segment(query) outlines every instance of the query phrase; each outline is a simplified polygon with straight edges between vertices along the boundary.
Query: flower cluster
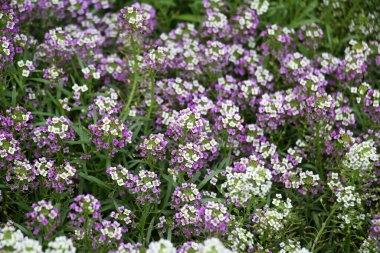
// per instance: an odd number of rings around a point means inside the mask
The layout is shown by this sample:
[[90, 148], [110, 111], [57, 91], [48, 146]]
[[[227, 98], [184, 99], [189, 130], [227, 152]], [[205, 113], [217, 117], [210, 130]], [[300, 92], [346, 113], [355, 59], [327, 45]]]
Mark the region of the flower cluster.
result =
[[132, 132], [128, 130], [127, 126], [118, 118], [112, 117], [107, 115], [97, 122], [97, 124], [91, 125], [89, 127], [93, 134], [92, 141], [97, 147], [98, 150], [104, 150], [108, 152], [112, 155], [116, 154], [119, 150], [124, 148], [127, 144], [132, 142]]
[[126, 7], [120, 11], [119, 19], [120, 23], [119, 24], [120, 28], [125, 29], [126, 33], [131, 35], [142, 34], [146, 34], [152, 33], [154, 28], [155, 22], [155, 18], [156, 12], [150, 5], [137, 3], [129, 7]]
[[276, 5], [267, 0], [144, 1], [153, 3], [107, 0], [1, 0], [0, 8], [0, 218], [6, 225], [0, 223], [0, 252], [79, 252], [186, 253], [247, 252], [251, 253], [288, 252], [376, 252], [380, 245], [379, 207], [380, 203], [380, 90], [379, 86], [380, 42], [379, 8], [374, 1], [282, 1]]
[[375, 162], [379, 161], [379, 156], [376, 152], [375, 144], [372, 139], [358, 144], [354, 144], [351, 148], [350, 146], [350, 151], [346, 154], [345, 158], [346, 159], [342, 162], [346, 169], [354, 171], [357, 170], [367, 171], [371, 171]]
[[69, 119], [62, 116], [60, 117], [55, 117], [46, 119], [46, 125], [44, 126], [37, 127], [33, 130], [32, 135], [32, 139], [37, 145], [40, 149], [44, 148], [44, 153], [51, 155], [62, 150], [65, 153], [69, 152], [68, 146], [66, 146], [67, 141], [73, 141], [75, 137], [75, 133], [73, 129], [70, 125], [71, 123]]
[[263, 163], [258, 160], [253, 156], [247, 158], [243, 158], [238, 162], [234, 168], [230, 167], [226, 167], [226, 182], [222, 184], [222, 188], [226, 191], [225, 197], [234, 203], [238, 206], [242, 205], [245, 206], [247, 202], [257, 197], [265, 197], [268, 193], [271, 188], [272, 182], [272, 175], [270, 171], [264, 167]]
[[42, 200], [32, 205], [33, 211], [26, 214], [27, 218], [29, 219], [28, 224], [33, 231], [34, 234], [42, 233], [47, 237], [51, 236], [57, 227], [60, 222], [60, 216], [58, 208], [54, 207], [52, 203], [49, 201]]
[[141, 156], [146, 157], [148, 158], [146, 159], [155, 159], [161, 160], [163, 159], [166, 152], [166, 147], [168, 142], [165, 140], [165, 136], [162, 134], [151, 134], [151, 135], [143, 139], [143, 141], [139, 146], [140, 151], [141, 149]]
[[161, 183], [156, 173], [146, 170], [140, 170], [137, 175], [134, 175], [120, 164], [116, 167], [111, 167], [107, 169], [107, 173], [111, 176], [112, 180], [116, 181], [117, 185], [126, 187], [130, 193], [136, 197], [136, 201], [141, 204], [148, 203], [154, 203], [159, 202], [160, 188]]
[[99, 200], [97, 200], [94, 196], [90, 194], [84, 195], [79, 195], [74, 198], [74, 202], [70, 206], [70, 211], [68, 217], [70, 220], [70, 225], [76, 228], [75, 233], [75, 237], [80, 240], [83, 239], [84, 236], [92, 234], [92, 229], [96, 226], [96, 222], [101, 218], [100, 211], [101, 204]]

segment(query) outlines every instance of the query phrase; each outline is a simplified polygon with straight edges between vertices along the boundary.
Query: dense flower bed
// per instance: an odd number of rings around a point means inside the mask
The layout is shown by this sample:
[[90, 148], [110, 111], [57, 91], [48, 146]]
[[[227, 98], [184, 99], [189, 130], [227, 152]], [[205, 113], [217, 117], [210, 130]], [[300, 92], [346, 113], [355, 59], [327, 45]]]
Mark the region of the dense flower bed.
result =
[[[296, 8], [291, 7], [294, 1], [270, 2], [266, 0], [236, 1], [211, 0], [189, 1], [188, 6], [180, 1], [151, 1], [147, 3], [100, 0], [2, 0], [0, 8], [0, 252], [138, 252], [142, 253], [297, 252], [380, 252], [380, 39], [379, 8], [368, 3], [362, 5], [352, 1], [296, 1]], [[183, 14], [190, 9], [197, 14]], [[174, 17], [169, 23], [167, 15]]]

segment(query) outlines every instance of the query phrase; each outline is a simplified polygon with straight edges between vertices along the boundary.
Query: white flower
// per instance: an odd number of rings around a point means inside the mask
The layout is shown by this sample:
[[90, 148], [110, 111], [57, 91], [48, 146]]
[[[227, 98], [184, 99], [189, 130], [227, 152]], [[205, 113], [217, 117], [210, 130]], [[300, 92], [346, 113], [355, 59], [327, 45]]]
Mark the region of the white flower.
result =
[[61, 236], [56, 238], [55, 239], [55, 240], [48, 243], [48, 249], [44, 252], [47, 253], [75, 253], [76, 251], [76, 250], [71, 239], [64, 237], [66, 236]]
[[151, 242], [146, 252], [147, 253], [176, 253], [176, 250], [171, 242], [167, 240], [163, 239], [162, 239], [157, 242]]
[[29, 77], [30, 73], [30, 71], [28, 70], [23, 70], [22, 72], [22, 76], [27, 77]]
[[200, 245], [199, 253], [232, 253], [232, 251], [226, 248], [219, 239], [215, 238], [211, 238], [204, 241], [204, 243]]

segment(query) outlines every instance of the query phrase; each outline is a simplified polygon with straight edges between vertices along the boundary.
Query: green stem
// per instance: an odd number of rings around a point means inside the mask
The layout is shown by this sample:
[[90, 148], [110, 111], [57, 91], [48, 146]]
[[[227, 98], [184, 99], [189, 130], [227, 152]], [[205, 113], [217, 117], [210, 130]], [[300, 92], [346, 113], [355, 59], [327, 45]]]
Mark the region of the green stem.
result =
[[150, 94], [151, 100], [149, 109], [146, 117], [148, 120], [145, 126], [144, 130], [144, 134], [146, 134], [148, 130], [150, 118], [152, 113], [155, 101], [154, 97], [155, 79], [154, 75], [151, 70], [150, 73], [151, 78], [150, 83]]
[[147, 219], [149, 215], [150, 206], [149, 205], [145, 205], [144, 207], [144, 211], [143, 211], [141, 220], [140, 221], [140, 227], [141, 237], [142, 241], [145, 241], [145, 224]]
[[323, 233], [325, 228], [328, 224], [330, 220], [335, 212], [337, 208], [338, 207], [334, 205], [334, 206], [330, 212], [329, 216], [327, 218], [323, 223], [321, 229], [319, 230], [317, 235], [314, 241], [312, 246], [311, 251], [314, 252], [316, 246], [319, 240]]
[[139, 73], [138, 68], [138, 60], [137, 58], [138, 50], [136, 46], [136, 44], [133, 38], [131, 38], [131, 43], [133, 50], [133, 56], [134, 62], [133, 71], [133, 78], [132, 89], [130, 95], [129, 95], [127, 103], [124, 109], [122, 120], [125, 121], [129, 114], [129, 110], [132, 103], [133, 99], [134, 98], [137, 86]]

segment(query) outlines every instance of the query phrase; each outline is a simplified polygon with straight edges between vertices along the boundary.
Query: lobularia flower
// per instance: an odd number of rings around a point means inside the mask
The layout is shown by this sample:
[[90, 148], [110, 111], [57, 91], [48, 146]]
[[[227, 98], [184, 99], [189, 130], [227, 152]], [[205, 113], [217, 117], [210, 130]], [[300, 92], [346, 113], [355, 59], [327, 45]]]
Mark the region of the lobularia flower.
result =
[[64, 236], [58, 236], [60, 237], [56, 237], [52, 242], [51, 240], [48, 244], [48, 247], [45, 252], [46, 253], [74, 253], [76, 252], [76, 248], [74, 247], [73, 242], [71, 239]]
[[203, 244], [200, 245], [199, 253], [217, 253], [215, 252], [222, 253], [232, 253], [232, 251], [226, 248], [220, 240], [216, 238], [212, 238], [204, 241]]
[[270, 3], [266, 0], [250, 0], [248, 1], [250, 4], [250, 8], [256, 10], [256, 11], [258, 15], [262, 15], [264, 14], [268, 11]]
[[172, 243], [170, 241], [163, 239], [160, 240], [156, 242], [152, 242], [150, 243], [146, 252], [147, 253], [176, 253], [176, 250]]
[[245, 229], [241, 227], [235, 227], [229, 234], [227, 239], [229, 243], [229, 245], [233, 252], [249, 252], [253, 250], [254, 248], [254, 235], [246, 229]]
[[107, 115], [104, 117], [95, 124], [90, 125], [89, 128], [93, 134], [93, 137], [91, 138], [92, 142], [96, 145], [98, 150], [104, 150], [110, 153], [113, 157], [119, 150], [124, 148], [127, 144], [132, 142], [132, 132], [128, 130], [127, 126], [122, 122], [120, 118], [109, 116], [111, 115]]
[[226, 182], [222, 184], [222, 189], [226, 190], [225, 196], [232, 201], [235, 205], [240, 206], [245, 206], [248, 201], [258, 197], [262, 198], [266, 196], [271, 188], [272, 184], [272, 176], [270, 170], [265, 168], [264, 164], [254, 156], [247, 158], [242, 158], [239, 163], [237, 168], [227, 167], [226, 170]]
[[280, 249], [279, 253], [311, 253], [310, 251], [305, 248], [301, 247], [301, 245], [299, 241], [294, 241], [290, 239], [285, 242], [281, 242], [280, 244], [281, 250]]
[[333, 173], [331, 174], [331, 178], [327, 183], [330, 188], [333, 192], [337, 199], [337, 202], [341, 204], [345, 209], [352, 208], [360, 205], [362, 201], [361, 200], [360, 196], [355, 190], [355, 186], [345, 186], [340, 182], [338, 173]]
[[141, 150], [140, 153], [142, 157], [146, 157], [149, 160], [157, 160], [155, 159], [161, 160], [165, 157], [166, 151], [166, 147], [168, 143], [168, 142], [163, 134], [152, 134], [147, 137], [143, 137], [143, 142], [139, 145], [138, 149]]
[[50, 237], [56, 229], [60, 221], [60, 216], [58, 208], [54, 207], [51, 201], [42, 200], [32, 204], [33, 211], [27, 213], [26, 216], [28, 220], [28, 226], [33, 230], [33, 234], [36, 235], [40, 233], [44, 234], [44, 238]]
[[15, 228], [12, 222], [8, 221], [6, 225], [2, 226], [0, 229], [0, 250], [3, 252], [14, 252], [18, 246], [20, 244], [25, 240], [24, 236], [21, 231]]
[[373, 168], [375, 162], [379, 161], [379, 156], [377, 153], [374, 141], [373, 140], [369, 140], [360, 143], [356, 143], [352, 146], [350, 148], [349, 152], [345, 156], [343, 161], [343, 165], [349, 170], [371, 171]]

